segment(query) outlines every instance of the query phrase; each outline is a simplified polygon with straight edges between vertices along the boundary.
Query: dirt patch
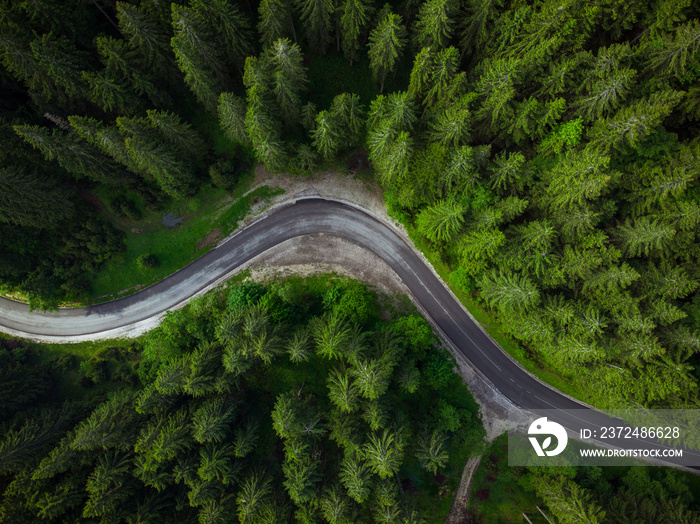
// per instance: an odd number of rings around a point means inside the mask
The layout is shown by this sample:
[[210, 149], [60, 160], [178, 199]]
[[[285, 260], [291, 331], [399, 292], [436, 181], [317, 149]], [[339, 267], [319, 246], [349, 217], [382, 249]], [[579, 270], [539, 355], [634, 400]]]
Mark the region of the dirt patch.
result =
[[467, 521], [468, 508], [473, 477], [481, 462], [482, 456], [478, 456], [469, 458], [464, 468], [459, 487], [455, 496], [448, 516], [444, 524], [459, 524]]
[[[267, 202], [268, 206], [272, 206], [281, 202], [294, 199], [298, 194], [312, 190], [320, 197], [342, 200], [361, 206], [381, 218], [389, 222], [403, 232], [401, 225], [388, 216], [383, 196], [383, 190], [376, 183], [351, 174], [342, 173], [336, 170], [330, 170], [303, 177], [283, 174], [272, 174], [261, 164], [257, 164], [255, 171], [255, 177], [252, 185], [248, 193], [264, 185], [281, 188], [285, 193], [274, 197]], [[256, 214], [257, 209], [250, 214]]]
[[371, 284], [381, 293], [388, 295], [405, 294], [409, 291], [393, 270], [381, 259], [369, 251], [347, 240], [330, 235], [318, 234], [292, 238], [276, 246], [257, 257], [248, 264], [253, 280], [266, 282], [294, 275], [307, 276], [324, 273], [332, 273], [353, 278]]
[[216, 244], [221, 238], [221, 232], [220, 228], [215, 228], [208, 233], [203, 239], [198, 239], [196, 247], [198, 251], [208, 246]]

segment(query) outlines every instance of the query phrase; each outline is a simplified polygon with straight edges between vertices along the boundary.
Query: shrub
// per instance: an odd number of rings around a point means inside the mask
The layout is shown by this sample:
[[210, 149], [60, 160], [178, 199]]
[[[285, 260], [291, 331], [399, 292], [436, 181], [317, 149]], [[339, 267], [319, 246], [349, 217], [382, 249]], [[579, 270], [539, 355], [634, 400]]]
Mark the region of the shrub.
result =
[[238, 179], [238, 175], [235, 162], [231, 159], [220, 159], [209, 168], [209, 174], [212, 184], [217, 187], [225, 190], [229, 190], [234, 187]]
[[424, 371], [424, 376], [427, 384], [432, 388], [436, 390], [443, 388], [448, 384], [453, 375], [453, 365], [449, 358], [445, 355], [443, 351], [433, 351], [429, 356]]
[[144, 269], [144, 270], [157, 268], [160, 265], [156, 256], [152, 254], [141, 254], [137, 259], [137, 265], [140, 269]]
[[256, 282], [248, 281], [249, 282], [244, 282], [232, 288], [228, 297], [228, 309], [231, 310], [244, 306], [256, 304], [266, 292], [265, 286]]
[[108, 208], [114, 213], [122, 217], [125, 217], [135, 221], [142, 219], [142, 213], [133, 201], [122, 195], [119, 195], [108, 202]]

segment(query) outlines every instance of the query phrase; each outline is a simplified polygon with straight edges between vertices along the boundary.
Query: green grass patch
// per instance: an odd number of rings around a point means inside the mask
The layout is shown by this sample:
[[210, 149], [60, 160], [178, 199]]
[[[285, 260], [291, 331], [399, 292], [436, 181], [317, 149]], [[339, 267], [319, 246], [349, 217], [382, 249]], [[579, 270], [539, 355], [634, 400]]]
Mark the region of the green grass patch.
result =
[[507, 434], [497, 438], [486, 451], [478, 468], [474, 475], [470, 495], [469, 510], [474, 522], [483, 522], [491, 524], [508, 523], [519, 523], [526, 522], [522, 515], [526, 514], [533, 524], [547, 523], [538, 510], [537, 506], [544, 508], [544, 504], [533, 491], [526, 491], [518, 482], [518, 477], [524, 472], [519, 468], [509, 467], [507, 463]]
[[[206, 185], [191, 199], [171, 203], [170, 209], [176, 216], [184, 218], [183, 222], [172, 228], [162, 225], [163, 212], [149, 212], [142, 221], [134, 222], [117, 221], [116, 225], [125, 232], [126, 250], [106, 263], [92, 280], [92, 296], [102, 301], [133, 293], [172, 274], [211, 249], [222, 239], [236, 229], [238, 220], [243, 219], [253, 204], [279, 194], [281, 190], [263, 186], [243, 196], [249, 184], [249, 180], [243, 180], [232, 194]], [[147, 268], [137, 263], [140, 255], [153, 255], [157, 261], [157, 268]]]

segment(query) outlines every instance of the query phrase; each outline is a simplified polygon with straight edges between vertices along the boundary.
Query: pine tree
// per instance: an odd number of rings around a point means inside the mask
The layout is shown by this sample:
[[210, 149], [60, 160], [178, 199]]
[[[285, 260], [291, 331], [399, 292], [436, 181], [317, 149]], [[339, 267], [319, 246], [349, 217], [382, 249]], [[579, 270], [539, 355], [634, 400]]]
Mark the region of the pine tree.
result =
[[[81, 72], [88, 69], [85, 56], [75, 48], [66, 37], [57, 37], [52, 34], [45, 34], [31, 43], [30, 47], [36, 63], [55, 84], [56, 88], [61, 90], [71, 98], [85, 97], [88, 91]], [[50, 100], [56, 93], [50, 85], [43, 84], [43, 95]]]
[[481, 290], [481, 295], [491, 307], [497, 307], [502, 311], [523, 310], [535, 307], [539, 303], [540, 295], [536, 285], [526, 276], [521, 276], [516, 273], [500, 272], [491, 271], [491, 273], [483, 276], [479, 283]]
[[179, 150], [194, 156], [204, 155], [205, 150], [205, 144], [199, 133], [193, 130], [190, 124], [182, 121], [178, 115], [167, 111], [147, 110], [147, 116], [154, 129], [169, 143]]
[[137, 50], [145, 64], [149, 67], [161, 72], [172, 62], [171, 54], [170, 37], [164, 28], [159, 23], [156, 17], [151, 15], [144, 6], [137, 6], [122, 2], [117, 2], [117, 16], [120, 30], [128, 40], [131, 47]]
[[607, 190], [612, 178], [606, 169], [610, 158], [590, 147], [581, 151], [577, 150], [567, 154], [557, 165], [546, 178], [547, 184], [547, 192], [553, 209], [564, 211], [600, 198]]
[[78, 178], [87, 177], [105, 183], [113, 185], [122, 183], [129, 178], [129, 174], [122, 169], [98, 150], [80, 140], [76, 135], [55, 129], [51, 130], [40, 126], [24, 125], [14, 126], [15, 132], [35, 148], [39, 150], [47, 160], [56, 160], [59, 165]]
[[369, 441], [364, 445], [363, 450], [366, 462], [373, 472], [383, 479], [389, 478], [396, 474], [403, 458], [403, 452], [405, 444], [401, 433], [386, 428], [381, 434], [370, 434]]
[[387, 391], [392, 371], [392, 368], [380, 359], [364, 359], [357, 362], [356, 367], [351, 371], [355, 378], [355, 383], [362, 397], [372, 400], [377, 399]]
[[368, 498], [370, 494], [370, 474], [369, 470], [359, 457], [354, 457], [346, 455], [342, 461], [339, 477], [347, 491], [349, 496], [359, 504], [363, 504]]
[[622, 149], [626, 146], [634, 147], [642, 140], [653, 132], [671, 112], [684, 95], [678, 91], [666, 90], [657, 92], [649, 96], [637, 101], [623, 108], [610, 118], [596, 122], [591, 131], [591, 144], [607, 152], [613, 149]]
[[87, 87], [90, 93], [90, 100], [106, 112], [111, 112], [129, 115], [133, 115], [140, 110], [141, 102], [137, 95], [127, 83], [106, 71], [90, 73], [83, 72], [83, 79], [87, 82]]
[[338, 122], [338, 126], [341, 131], [341, 135], [346, 147], [355, 145], [359, 142], [362, 132], [365, 114], [358, 95], [351, 93], [343, 93], [334, 97], [329, 111]]
[[271, 46], [271, 44], [281, 38], [286, 38], [293, 34], [294, 42], [297, 43], [296, 32], [293, 24], [291, 7], [290, 3], [283, 0], [261, 0], [259, 7], [259, 16], [258, 31], [260, 35], [260, 40], [264, 47]]
[[336, 7], [333, 0], [296, 0], [297, 8], [299, 10], [302, 23], [306, 33], [306, 37], [310, 45], [324, 53], [328, 45], [332, 39], [331, 33], [332, 29], [332, 17], [335, 11]]
[[434, 57], [431, 63], [432, 67], [430, 71], [430, 79], [424, 101], [424, 106], [429, 107], [436, 106], [437, 104], [448, 105], [449, 101], [448, 93], [451, 86], [456, 77], [457, 66], [458, 62], [458, 51], [455, 47], [450, 47], [435, 53]]
[[228, 138], [235, 142], [246, 144], [248, 143], [248, 138], [245, 127], [245, 121], [247, 109], [245, 101], [241, 98], [236, 96], [232, 93], [221, 93], [219, 100], [218, 110], [219, 120], [219, 124], [226, 134]]
[[676, 232], [674, 228], [658, 220], [647, 216], [644, 216], [632, 221], [627, 221], [616, 229], [615, 235], [624, 253], [630, 257], [638, 257], [642, 255], [646, 257], [656, 254], [661, 255], [673, 238]]
[[462, 49], [462, 57], [468, 53], [474, 53], [478, 50], [483, 48], [487, 41], [489, 34], [487, 28], [488, 24], [496, 18], [498, 10], [501, 4], [500, 0], [470, 0], [465, 8], [465, 22], [461, 34], [460, 45]]
[[272, 479], [265, 474], [259, 471], [255, 471], [241, 483], [241, 489], [236, 498], [236, 502], [238, 507], [237, 514], [240, 522], [243, 523], [255, 522], [257, 517], [263, 508], [272, 493]]
[[296, 120], [301, 110], [301, 95], [306, 88], [307, 81], [306, 69], [303, 64], [303, 57], [300, 47], [296, 44], [291, 43], [288, 39], [278, 39], [271, 44], [267, 51], [268, 59], [273, 70], [272, 76], [273, 80], [273, 91], [282, 114], [285, 115], [285, 120], [290, 121]]
[[76, 116], [70, 116], [69, 119], [70, 124], [79, 136], [92, 145], [98, 148], [131, 171], [138, 174], [138, 170], [131, 159], [126, 148], [124, 138], [116, 126], [109, 126], [93, 118]]
[[431, 432], [433, 433], [423, 435], [419, 440], [416, 455], [422, 466], [434, 475], [437, 475], [438, 470], [446, 466], [449, 456], [446, 447], [446, 437], [437, 429]]
[[464, 144], [470, 138], [471, 118], [471, 114], [468, 108], [468, 103], [465, 99], [459, 103], [451, 105], [439, 113], [436, 119], [432, 122], [429, 136], [430, 140], [442, 143], [443, 145], [457, 147]]
[[225, 62], [208, 29], [207, 23], [198, 12], [193, 9], [172, 4], [172, 23], [175, 36], [171, 39], [171, 43], [179, 68], [185, 76], [185, 81], [200, 102], [211, 112], [215, 112], [220, 93], [225, 91], [226, 74], [223, 68]]
[[344, 0], [341, 7], [342, 13], [338, 30], [339, 29], [342, 47], [345, 57], [349, 60], [351, 67], [358, 56], [359, 51], [364, 47], [367, 35], [366, 29], [373, 7], [365, 0]]
[[70, 449], [82, 451], [92, 451], [113, 449], [127, 451], [133, 446], [134, 424], [138, 419], [132, 405], [134, 397], [133, 392], [126, 390], [121, 390], [111, 395], [108, 400], [100, 405], [85, 419], [75, 428], [70, 444]]
[[414, 99], [424, 99], [428, 92], [430, 84], [430, 80], [434, 67], [434, 57], [435, 53], [429, 48], [422, 48], [415, 56], [410, 76], [408, 91], [409, 95]]
[[[68, 192], [56, 186], [50, 179], [46, 179], [35, 172], [22, 171], [18, 168], [0, 168], [0, 221], [16, 225], [39, 228], [49, 228], [74, 214], [74, 204], [70, 201]], [[2, 389], [9, 392], [9, 388]]]
[[337, 117], [329, 111], [321, 111], [316, 118], [316, 127], [311, 133], [313, 144], [319, 153], [327, 160], [333, 158], [339, 150], [341, 146], [341, 129]]
[[329, 373], [327, 381], [329, 391], [328, 396], [332, 403], [342, 411], [349, 413], [357, 409], [358, 405], [358, 394], [357, 387], [352, 381], [348, 373], [335, 369]]
[[241, 458], [245, 457], [255, 449], [259, 438], [259, 427], [257, 424], [249, 422], [243, 427], [239, 427], [235, 432], [233, 440], [234, 452], [235, 456]]
[[448, 242], [456, 236], [464, 221], [464, 215], [466, 210], [462, 204], [455, 200], [442, 200], [433, 205], [426, 208], [418, 215], [417, 224], [418, 230], [434, 242]]
[[343, 489], [338, 483], [325, 489], [320, 502], [321, 510], [324, 517], [329, 524], [344, 524], [356, 521], [352, 506]]
[[458, 4], [453, 0], [428, 0], [422, 4], [416, 22], [414, 39], [416, 48], [424, 48], [429, 47], [437, 51], [445, 47], [452, 37], [454, 32], [455, 19], [458, 14]]
[[226, 51], [225, 56], [232, 58], [236, 64], [243, 65], [245, 58], [253, 53], [253, 49], [250, 43], [251, 37], [251, 28], [246, 16], [240, 11], [237, 5], [226, 0], [192, 0], [191, 5], [208, 26], [216, 29], [214, 38], [218, 41], [219, 46]]
[[645, 56], [650, 56], [649, 65], [650, 69], [661, 71], [667, 74], [673, 74], [677, 79], [681, 79], [687, 74], [687, 65], [694, 63], [697, 52], [700, 47], [700, 21], [692, 20], [684, 24], [677, 26], [673, 35], [665, 35], [660, 39], [652, 40], [647, 44]]
[[117, 119], [117, 125], [125, 137], [125, 146], [133, 163], [141, 170], [153, 176], [164, 191], [176, 198], [181, 198], [194, 191], [196, 180], [189, 155], [175, 147], [162, 136], [150, 120], [142, 119], [128, 119], [121, 117]]
[[402, 22], [401, 16], [392, 13], [387, 5], [380, 13], [377, 25], [371, 32], [369, 38], [369, 48], [370, 68], [376, 81], [380, 81], [380, 94], [384, 89], [384, 85], [387, 74], [394, 71], [398, 60], [406, 43], [406, 29]]
[[[104, 75], [110, 75], [115, 78], [122, 78], [127, 80], [134, 92], [141, 96], [146, 95], [157, 106], [167, 106], [171, 104], [172, 100], [166, 91], [159, 88], [154, 84], [156, 77], [153, 73], [154, 69], [150, 69], [151, 73], [146, 72], [145, 68], [150, 66], [143, 65], [143, 59], [138, 56], [138, 52], [130, 48], [128, 43], [124, 40], [101, 36], [95, 39], [96, 46], [101, 61], [105, 67]], [[136, 111], [130, 110], [131, 115]]]

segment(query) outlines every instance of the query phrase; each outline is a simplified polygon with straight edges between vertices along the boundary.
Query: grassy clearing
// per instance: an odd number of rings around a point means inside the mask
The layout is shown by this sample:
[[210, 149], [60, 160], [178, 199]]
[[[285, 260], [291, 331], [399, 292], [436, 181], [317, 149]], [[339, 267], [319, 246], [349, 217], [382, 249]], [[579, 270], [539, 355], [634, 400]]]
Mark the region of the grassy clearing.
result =
[[[92, 295], [103, 301], [130, 294], [141, 288], [154, 283], [180, 269], [214, 247], [219, 240], [224, 238], [234, 230], [253, 204], [279, 194], [280, 190], [265, 186], [258, 188], [247, 195], [243, 196], [249, 184], [249, 180], [243, 180], [232, 194], [207, 185], [193, 198], [179, 202], [172, 202], [171, 210], [176, 216], [185, 218], [182, 223], [172, 228], [165, 227], [162, 223], [162, 212], [150, 212], [139, 222], [121, 221], [115, 224], [125, 232], [126, 250], [105, 264], [92, 280]], [[150, 269], [140, 267], [137, 263], [138, 257], [144, 254], [154, 255], [158, 261], [158, 267]]]
[[543, 502], [539, 500], [534, 492], [525, 490], [518, 482], [521, 470], [509, 467], [507, 463], [507, 435], [502, 435], [495, 440], [486, 451], [474, 476], [470, 497], [469, 510], [474, 522], [483, 522], [491, 524], [508, 523], [524, 523], [523, 512], [535, 524], [547, 522], [538, 511], [536, 506], [544, 507]]
[[417, 231], [415, 227], [402, 216], [394, 216], [406, 229], [416, 248], [421, 251], [441, 278], [469, 312], [498, 344], [512, 357], [516, 360], [528, 371], [544, 382], [570, 396], [585, 402], [591, 402], [590, 398], [574, 387], [566, 378], [543, 366], [532, 358], [521, 345], [504, 332], [492, 313], [485, 310], [478, 299], [476, 294], [468, 294], [459, 289], [450, 282], [449, 275], [453, 270], [434, 251], [429, 241]]

